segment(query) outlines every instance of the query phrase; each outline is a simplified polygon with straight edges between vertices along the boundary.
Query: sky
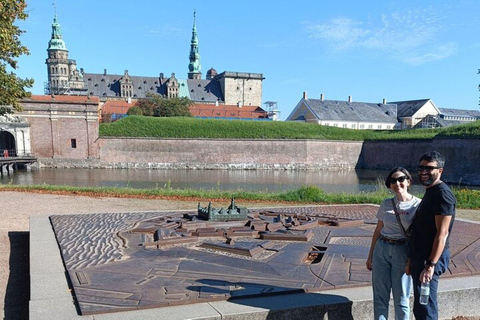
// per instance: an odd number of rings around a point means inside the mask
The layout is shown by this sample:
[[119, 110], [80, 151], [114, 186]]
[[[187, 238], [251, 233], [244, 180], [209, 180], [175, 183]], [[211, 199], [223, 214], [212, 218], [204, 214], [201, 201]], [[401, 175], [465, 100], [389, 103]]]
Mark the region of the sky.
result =
[[303, 92], [307, 92], [308, 98], [319, 98], [323, 92], [325, 99], [346, 101], [350, 95], [353, 101], [368, 102], [432, 99], [437, 107], [478, 110], [479, 96], [480, 70], [480, 0], [354, 0], [270, 1], [252, 0], [233, 1], [215, 0], [203, 1], [183, 0], [179, 1], [149, 0], [126, 1], [110, 0], [55, 0], [55, 7], [50, 0], [27, 0], [28, 20], [15, 22], [25, 32], [19, 40], [30, 49], [30, 55], [19, 57], [19, 67], [15, 72], [20, 78], [34, 78], [33, 94], [44, 94], [44, 84], [47, 79], [46, 57], [55, 10], [70, 57], [76, 60], [78, 69], [82, 68], [88, 73], [123, 74], [126, 69], [130, 75], [155, 77], [162, 73], [169, 76], [173, 71], [179, 79], [187, 78], [194, 10], [195, 11], [203, 78], [211, 67], [220, 72], [227, 71], [260, 73], [264, 75], [262, 102], [276, 101], [281, 120], [285, 120], [302, 98]]

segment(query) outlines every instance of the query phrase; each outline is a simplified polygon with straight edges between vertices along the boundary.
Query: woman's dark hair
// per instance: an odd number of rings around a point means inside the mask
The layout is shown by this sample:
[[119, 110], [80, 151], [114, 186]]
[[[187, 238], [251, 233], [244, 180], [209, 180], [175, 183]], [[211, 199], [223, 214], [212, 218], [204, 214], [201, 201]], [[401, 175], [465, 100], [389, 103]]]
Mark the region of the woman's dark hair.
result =
[[412, 183], [412, 177], [408, 170], [403, 167], [394, 167], [387, 176], [385, 180], [385, 184], [388, 189], [390, 188], [390, 180], [392, 175], [397, 172], [401, 172], [405, 174], [408, 179], [409, 181], [410, 179], [410, 184], [408, 188], [409, 190], [409, 188]]

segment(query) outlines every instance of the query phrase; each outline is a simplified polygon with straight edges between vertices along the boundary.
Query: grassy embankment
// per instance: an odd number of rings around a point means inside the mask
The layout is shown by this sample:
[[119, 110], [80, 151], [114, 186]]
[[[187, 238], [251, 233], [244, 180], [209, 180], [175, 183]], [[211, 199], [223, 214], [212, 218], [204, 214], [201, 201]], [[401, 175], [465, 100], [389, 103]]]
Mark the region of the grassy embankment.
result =
[[331, 140], [348, 140], [353, 141], [372, 140], [431, 139], [437, 136], [471, 138], [480, 138], [480, 121], [448, 128], [404, 130], [398, 131], [354, 130], [322, 126], [310, 123], [282, 122], [242, 121], [184, 118], [165, 118], [130, 116], [113, 123], [105, 124], [100, 124], [100, 136], [127, 137], [189, 138], [216, 138], [239, 139], [308, 139]]
[[[216, 120], [203, 120], [191, 118], [161, 118], [130, 116], [113, 123], [100, 125], [100, 135], [116, 137], [150, 137], [173, 138], [218, 138], [241, 139], [310, 139], [333, 140], [368, 140], [431, 139], [437, 136], [442, 136], [456, 138], [480, 138], [480, 121], [469, 124], [442, 129], [426, 129], [394, 131], [353, 130], [321, 126], [314, 124], [287, 122], [268, 122]], [[0, 186], [0, 190], [8, 190], [50, 192], [99, 196], [159, 198], [192, 199], [211, 199], [224, 200], [233, 197], [240, 200], [253, 201], [328, 204], [352, 204], [369, 203], [378, 204], [386, 197], [390, 196], [389, 192], [380, 181], [376, 192], [351, 194], [343, 193], [326, 193], [320, 188], [313, 186], [305, 186], [295, 190], [289, 191], [269, 193], [263, 192], [250, 192], [243, 190], [224, 192], [213, 190], [173, 189], [168, 186], [162, 188], [146, 189], [118, 188], [99, 188], [39, 185], [41, 186], [22, 186], [8, 185]], [[480, 209], [480, 191], [461, 188], [453, 188], [458, 201], [458, 208], [469, 209]]]

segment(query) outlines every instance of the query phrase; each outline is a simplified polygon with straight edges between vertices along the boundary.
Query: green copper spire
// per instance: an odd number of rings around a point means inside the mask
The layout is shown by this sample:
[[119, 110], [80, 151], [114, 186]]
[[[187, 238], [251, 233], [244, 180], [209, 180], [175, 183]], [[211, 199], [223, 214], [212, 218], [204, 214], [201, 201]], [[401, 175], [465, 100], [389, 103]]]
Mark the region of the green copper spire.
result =
[[49, 42], [48, 50], [67, 50], [64, 40], [62, 38], [60, 25], [58, 21], [56, 13], [55, 12], [54, 19], [52, 25], [52, 34], [51, 38]]
[[188, 67], [189, 67], [188, 79], [199, 79], [201, 78], [201, 74], [200, 69], [201, 71], [200, 57], [198, 43], [197, 31], [196, 26], [196, 13], [194, 10], [194, 21], [193, 25], [192, 34], [191, 47], [189, 57], [190, 62]]

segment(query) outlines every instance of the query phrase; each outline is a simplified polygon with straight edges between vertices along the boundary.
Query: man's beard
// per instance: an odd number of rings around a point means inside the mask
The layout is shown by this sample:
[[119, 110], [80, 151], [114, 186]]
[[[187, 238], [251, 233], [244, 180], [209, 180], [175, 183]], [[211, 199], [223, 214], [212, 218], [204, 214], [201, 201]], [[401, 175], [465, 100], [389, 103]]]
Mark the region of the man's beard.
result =
[[437, 180], [438, 174], [430, 173], [429, 175], [428, 173], [429, 179], [427, 180], [422, 180], [421, 175], [419, 175], [419, 178], [420, 182], [422, 185], [427, 187], [430, 186]]

